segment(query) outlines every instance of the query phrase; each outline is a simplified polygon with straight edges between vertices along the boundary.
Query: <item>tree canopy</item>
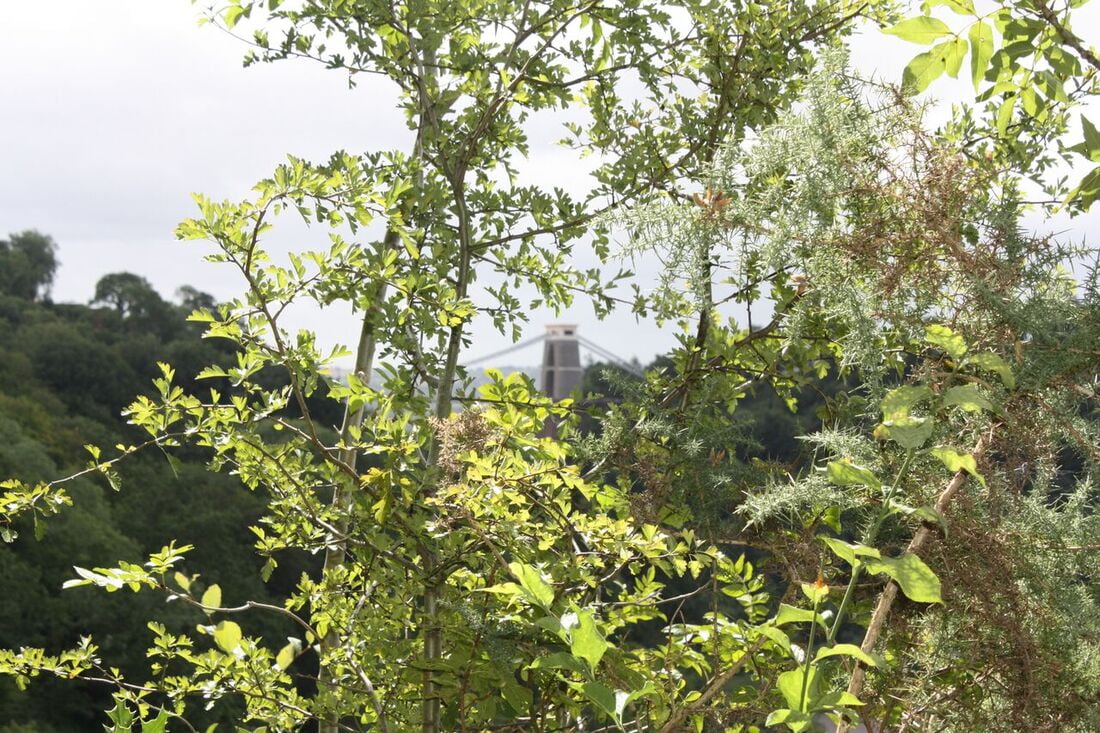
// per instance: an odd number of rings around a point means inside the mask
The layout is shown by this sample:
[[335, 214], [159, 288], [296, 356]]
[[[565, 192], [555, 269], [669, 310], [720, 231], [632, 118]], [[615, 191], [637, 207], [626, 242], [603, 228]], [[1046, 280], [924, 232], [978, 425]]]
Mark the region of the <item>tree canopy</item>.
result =
[[47, 295], [58, 266], [56, 255], [56, 244], [51, 238], [36, 231], [30, 230], [10, 235], [7, 240], [0, 240], [0, 293], [27, 300], [33, 300]]

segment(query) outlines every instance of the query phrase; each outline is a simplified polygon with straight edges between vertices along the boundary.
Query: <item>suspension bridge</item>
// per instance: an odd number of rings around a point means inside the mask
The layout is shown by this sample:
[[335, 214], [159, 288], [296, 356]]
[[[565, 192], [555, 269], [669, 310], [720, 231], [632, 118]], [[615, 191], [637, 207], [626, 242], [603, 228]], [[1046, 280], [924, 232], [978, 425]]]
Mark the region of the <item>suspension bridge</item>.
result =
[[541, 343], [543, 347], [540, 388], [543, 393], [556, 400], [564, 399], [581, 384], [584, 369], [580, 358], [582, 348], [600, 360], [608, 362], [632, 374], [644, 376], [643, 370], [637, 365], [618, 356], [596, 343], [578, 334], [576, 324], [548, 324], [544, 333], [518, 342], [507, 348], [491, 353], [463, 360], [463, 366], [490, 365], [513, 353]]

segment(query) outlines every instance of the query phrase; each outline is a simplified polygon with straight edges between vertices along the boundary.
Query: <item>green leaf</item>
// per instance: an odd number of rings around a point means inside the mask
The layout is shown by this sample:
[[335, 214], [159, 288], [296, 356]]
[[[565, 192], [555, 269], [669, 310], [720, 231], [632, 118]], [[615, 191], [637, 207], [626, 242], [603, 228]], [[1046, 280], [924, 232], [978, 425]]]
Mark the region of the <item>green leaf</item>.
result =
[[844, 707], [857, 707], [865, 705], [857, 697], [846, 691], [834, 691], [815, 699], [812, 711], [827, 710], [834, 710]]
[[833, 553], [853, 566], [858, 563], [858, 557], [869, 557], [876, 558], [880, 556], [880, 552], [875, 548], [859, 543], [848, 543], [838, 538], [830, 537], [821, 537], [820, 539], [826, 544]]
[[933, 50], [916, 55], [904, 69], [903, 74], [902, 86], [906, 93], [915, 94], [925, 91], [933, 82], [943, 74], [946, 69], [946, 59], [942, 51]]
[[291, 642], [281, 649], [276, 656], [275, 664], [282, 670], [286, 670], [291, 665], [295, 659], [299, 650], [297, 645]]
[[877, 666], [877, 661], [858, 646], [845, 643], [819, 649], [813, 658], [815, 663], [823, 659], [834, 656], [846, 656], [855, 658], [869, 666]]
[[221, 590], [217, 584], [213, 584], [207, 588], [203, 594], [200, 602], [209, 615], [211, 609], [220, 608], [222, 599]]
[[213, 634], [215, 642], [221, 649], [227, 653], [231, 653], [238, 648], [242, 639], [242, 633], [239, 625], [231, 621], [222, 621], [216, 627]]
[[969, 44], [965, 39], [960, 38], [956, 38], [936, 47], [936, 49], [943, 49], [946, 73], [952, 78], [957, 78], [963, 60], [966, 56]]
[[587, 698], [609, 717], [618, 722], [616, 714], [616, 700], [615, 693], [605, 685], [596, 681], [590, 681], [583, 684], [581, 689]]
[[616, 702], [615, 711], [615, 716], [616, 720], [621, 722], [626, 708], [630, 703], [645, 696], [660, 692], [652, 683], [647, 682], [643, 687], [630, 693], [620, 690], [615, 690], [615, 698]]
[[927, 12], [932, 8], [943, 5], [947, 7], [957, 14], [973, 16], [977, 14], [972, 0], [929, 0], [924, 4], [923, 9]]
[[811, 623], [816, 620], [824, 629], [825, 623], [821, 614], [816, 614], [811, 610], [798, 608], [781, 602], [778, 609], [777, 614], [772, 621], [773, 625], [780, 626], [789, 623]]
[[889, 28], [882, 30], [887, 34], [896, 36], [904, 40], [920, 44], [928, 44], [942, 37], [951, 33], [950, 28], [943, 22], [933, 17], [925, 15], [904, 20]]
[[232, 30], [238, 22], [241, 16], [245, 14], [245, 8], [238, 5], [233, 5], [225, 10], [223, 18], [227, 28]]
[[924, 522], [940, 526], [946, 534], [947, 527], [946, 520], [935, 508], [927, 506], [915, 507], [910, 506], [892, 499], [889, 503], [889, 508], [893, 511], [900, 513], [906, 516], [912, 516], [917, 518]]
[[164, 733], [168, 721], [170, 716], [166, 710], [162, 709], [156, 718], [142, 722], [141, 729], [142, 733]]
[[883, 423], [891, 440], [897, 443], [903, 448], [915, 450], [923, 446], [931, 436], [934, 428], [934, 421], [930, 418], [920, 418], [910, 416], [887, 421]]
[[593, 614], [589, 611], [581, 611], [578, 615], [578, 626], [572, 630], [571, 651], [573, 655], [584, 660], [588, 663], [590, 670], [594, 673], [599, 663], [609, 646], [600, 632], [594, 619]]
[[790, 730], [795, 731], [801, 731], [808, 730], [812, 722], [812, 715], [788, 708], [782, 708], [771, 712], [765, 721], [767, 726], [776, 726], [782, 724], [787, 725]]
[[985, 21], [978, 21], [972, 25], [969, 32], [970, 50], [970, 59], [972, 79], [975, 90], [979, 88], [987, 70], [994, 51], [993, 30]]
[[965, 364], [987, 371], [995, 373], [999, 376], [1004, 386], [1010, 390], [1015, 388], [1015, 380], [1013, 372], [1010, 366], [997, 354], [990, 352], [981, 352], [983, 353], [972, 354], [966, 359]]
[[1083, 136], [1083, 154], [1093, 162], [1100, 162], [1100, 133], [1088, 118], [1082, 115], [1081, 120]]
[[952, 387], [945, 391], [942, 398], [943, 405], [947, 407], [956, 406], [968, 412], [988, 411], [992, 412], [996, 411], [992, 402], [980, 392], [975, 385], [968, 384]]
[[512, 562], [509, 567], [517, 579], [524, 593], [530, 601], [548, 610], [554, 599], [553, 589], [544, 581], [540, 572], [536, 567], [516, 562]]
[[934, 324], [926, 326], [925, 342], [939, 348], [956, 360], [960, 360], [968, 352], [968, 346], [963, 338], [948, 327], [940, 324]]
[[800, 588], [804, 595], [811, 603], [818, 604], [824, 600], [829, 594], [829, 586], [823, 582], [819, 583], [814, 583], [804, 583], [800, 584]]
[[[806, 679], [806, 691], [805, 702], [812, 701], [820, 695], [821, 678], [814, 666], [807, 668], [801, 666], [793, 670], [790, 670], [779, 675], [776, 679], [776, 685], [789, 707], [795, 710], [805, 711], [806, 707], [803, 703], [803, 683]], [[804, 676], [807, 672], [809, 676]]]
[[846, 458], [830, 462], [827, 466], [827, 476], [831, 483], [842, 486], [853, 485], [860, 485], [875, 489], [881, 488], [881, 483], [871, 470], [855, 464]]
[[763, 636], [765, 636], [782, 648], [789, 656], [791, 652], [791, 645], [790, 638], [780, 629], [775, 626], [761, 625], [754, 630], [758, 632]]
[[998, 134], [1002, 136], [1006, 135], [1008, 128], [1012, 121], [1015, 107], [1019, 95], [1015, 95], [1007, 98], [1003, 101], [998, 109], [996, 116], [996, 125]]
[[1081, 207], [1086, 208], [1100, 198], [1100, 167], [1097, 167], [1085, 175], [1080, 182], [1066, 197], [1064, 204], [1072, 203]]
[[894, 580], [909, 600], [925, 603], [942, 603], [940, 581], [933, 571], [918, 556], [908, 552], [897, 558], [881, 557], [864, 561], [868, 571], [877, 574], [885, 574]]
[[884, 420], [891, 420], [909, 416], [913, 408], [933, 398], [934, 394], [929, 387], [923, 385], [915, 386], [906, 385], [896, 388], [887, 393], [881, 404], [881, 409]]
[[976, 461], [972, 455], [968, 454], [961, 454], [949, 448], [937, 447], [929, 451], [942, 462], [948, 470], [953, 472], [964, 471], [974, 477], [981, 485], [985, 486], [986, 484], [984, 477], [978, 473]]

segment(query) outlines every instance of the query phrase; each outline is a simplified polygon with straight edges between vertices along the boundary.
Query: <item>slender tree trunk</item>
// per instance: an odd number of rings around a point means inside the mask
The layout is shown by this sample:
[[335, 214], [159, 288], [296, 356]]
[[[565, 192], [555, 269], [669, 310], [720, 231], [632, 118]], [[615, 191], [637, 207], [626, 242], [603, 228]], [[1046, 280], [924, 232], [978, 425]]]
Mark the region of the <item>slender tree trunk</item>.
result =
[[[442, 657], [442, 634], [438, 617], [439, 587], [446, 578], [436, 577], [437, 561], [433, 548], [424, 545], [421, 554], [426, 578], [422, 608], [424, 620], [424, 677], [423, 686], [422, 733], [439, 733], [441, 724], [440, 717], [441, 708], [434, 668]], [[452, 184], [458, 213], [459, 248], [458, 269], [456, 280], [456, 297], [463, 300], [468, 294], [472, 247], [469, 216], [464, 194], [463, 173], [455, 174]], [[438, 381], [434, 410], [437, 419], [445, 419], [452, 414], [453, 389], [464, 330], [464, 323], [452, 327], [448, 339], [444, 365]], [[434, 474], [438, 462], [439, 444], [433, 440], [428, 461], [428, 471]], [[435, 482], [438, 477], [432, 476], [428, 482]]]
[[[322, 578], [327, 578], [346, 562], [347, 545], [348, 517], [353, 498], [352, 493], [356, 488], [350, 476], [342, 476], [335, 489], [332, 505], [335, 510], [334, 528], [338, 534], [329, 537], [324, 559]], [[354, 373], [365, 384], [369, 384], [373, 369], [374, 356], [376, 349], [375, 324], [378, 311], [378, 304], [385, 296], [387, 288], [384, 283], [379, 285], [373, 301], [364, 312], [354, 368]], [[343, 445], [339, 455], [341, 462], [355, 469], [359, 451], [351, 445], [353, 441], [352, 434], [362, 426], [367, 408], [363, 403], [353, 413], [349, 398], [341, 428], [341, 441]], [[339, 637], [335, 630], [330, 630], [320, 642], [322, 660], [332, 658], [332, 652], [339, 647]], [[339, 711], [328, 716], [320, 725], [320, 733], [337, 733], [339, 726]], [[322, 690], [332, 684], [332, 676], [326, 667], [322, 666], [319, 673], [319, 685]], [[396, 244], [396, 234], [388, 231], [384, 246], [391, 247]]]

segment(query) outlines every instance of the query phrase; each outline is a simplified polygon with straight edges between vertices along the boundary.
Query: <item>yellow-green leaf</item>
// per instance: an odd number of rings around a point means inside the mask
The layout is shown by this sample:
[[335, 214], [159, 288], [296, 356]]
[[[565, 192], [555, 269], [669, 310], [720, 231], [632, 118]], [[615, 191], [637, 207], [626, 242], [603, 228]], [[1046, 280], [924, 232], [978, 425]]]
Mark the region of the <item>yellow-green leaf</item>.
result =
[[939, 348], [957, 360], [962, 358], [968, 351], [968, 346], [963, 338], [949, 327], [938, 324], [933, 324], [926, 327], [925, 341], [930, 344]]
[[900, 22], [890, 28], [884, 29], [884, 33], [894, 35], [907, 41], [923, 44], [928, 44], [952, 32], [945, 23], [931, 16], [918, 16]]
[[992, 28], [984, 21], [978, 21], [972, 25], [969, 32], [971, 73], [975, 91], [979, 88], [988, 67], [994, 51], [993, 32]]
[[945, 391], [942, 399], [944, 406], [956, 406], [967, 412], [996, 411], [993, 403], [979, 391], [975, 385], [968, 384], [952, 387]]
[[877, 661], [855, 644], [837, 644], [831, 647], [826, 647], [819, 649], [814, 658], [814, 662], [833, 656], [849, 656], [857, 659], [869, 666], [877, 666]]
[[242, 631], [237, 623], [230, 621], [222, 621], [216, 627], [213, 634], [215, 642], [221, 649], [227, 653], [231, 653], [237, 649], [242, 639]]
[[909, 600], [925, 603], [942, 603], [940, 580], [935, 574], [918, 556], [908, 552], [897, 558], [883, 557], [865, 560], [865, 564], [869, 572], [876, 574], [885, 574], [894, 580]]
[[220, 587], [216, 584], [208, 587], [202, 596], [201, 603], [207, 611], [221, 607], [222, 596]]
[[955, 38], [936, 47], [938, 49], [942, 47], [945, 59], [945, 66], [947, 74], [953, 78], [957, 78], [962, 62], [966, 55], [969, 45], [967, 41], [961, 38]]
[[283, 670], [287, 669], [293, 662], [297, 653], [297, 649], [295, 644], [289, 643], [280, 650], [276, 657], [276, 665]]
[[997, 374], [1006, 388], [1012, 390], [1015, 386], [1015, 380], [1013, 372], [1010, 366], [997, 354], [990, 352], [984, 352], [969, 356], [965, 363], [983, 370], [993, 372]]
[[830, 462], [827, 467], [827, 475], [830, 482], [838, 486], [855, 485], [860, 485], [875, 489], [880, 488], [881, 483], [873, 472], [866, 468], [857, 465], [846, 459]]

